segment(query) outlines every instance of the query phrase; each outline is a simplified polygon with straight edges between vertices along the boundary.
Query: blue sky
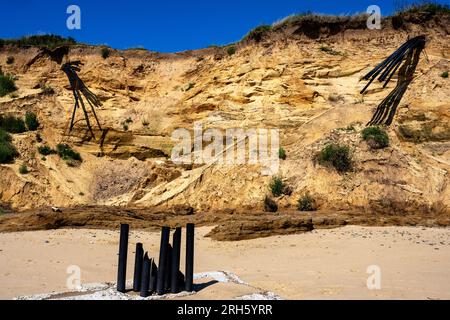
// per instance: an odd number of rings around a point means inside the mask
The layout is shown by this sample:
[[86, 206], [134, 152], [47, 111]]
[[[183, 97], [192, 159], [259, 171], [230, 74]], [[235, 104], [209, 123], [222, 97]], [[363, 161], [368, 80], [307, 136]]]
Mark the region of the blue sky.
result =
[[[226, 44], [239, 40], [251, 29], [261, 24], [270, 24], [279, 19], [294, 13], [309, 11], [327, 14], [351, 14], [365, 11], [369, 5], [380, 5], [383, 15], [391, 14], [394, 10], [394, 2], [406, 2], [402, 0], [321, 1], [317, 0], [228, 0], [224, 1], [206, 0], [192, 0], [188, 1], [170, 0], [163, 1], [147, 0], [106, 1], [82, 0], [21, 0], [17, 1], [9, 0], [2, 3], [0, 15], [0, 38], [14, 38], [33, 34], [52, 33], [72, 37], [81, 42], [92, 44], [104, 44], [120, 49], [142, 46], [150, 50], [165, 52], [173, 52], [206, 47], [213, 44], [220, 45]], [[68, 5], [77, 4], [81, 10], [81, 30], [67, 30], [66, 21], [69, 16], [66, 12]], [[450, 0], [439, 0], [440, 3], [448, 4]]]

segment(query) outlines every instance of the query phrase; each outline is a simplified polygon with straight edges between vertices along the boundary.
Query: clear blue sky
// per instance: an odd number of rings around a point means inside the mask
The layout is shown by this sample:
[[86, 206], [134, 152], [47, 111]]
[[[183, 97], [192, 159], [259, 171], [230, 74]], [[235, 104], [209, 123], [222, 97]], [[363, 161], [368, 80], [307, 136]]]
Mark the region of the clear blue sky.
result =
[[[375, 4], [381, 7], [383, 16], [394, 12], [394, 3], [400, 0], [363, 0], [357, 1], [341, 0], [322, 1], [316, 0], [228, 0], [224, 1], [210, 0], [140, 0], [109, 1], [93, 0], [9, 0], [2, 2], [0, 16], [0, 38], [13, 38], [35, 34], [50, 33], [73, 37], [78, 41], [91, 44], [104, 44], [120, 49], [142, 46], [148, 49], [164, 52], [173, 52], [206, 47], [212, 44], [223, 45], [239, 40], [252, 28], [261, 24], [270, 24], [279, 19], [294, 13], [309, 11], [327, 14], [351, 14], [365, 11], [369, 5]], [[77, 4], [81, 9], [81, 30], [68, 30], [66, 26], [67, 15], [66, 10], [70, 4]], [[448, 4], [450, 0], [439, 0], [440, 3]]]

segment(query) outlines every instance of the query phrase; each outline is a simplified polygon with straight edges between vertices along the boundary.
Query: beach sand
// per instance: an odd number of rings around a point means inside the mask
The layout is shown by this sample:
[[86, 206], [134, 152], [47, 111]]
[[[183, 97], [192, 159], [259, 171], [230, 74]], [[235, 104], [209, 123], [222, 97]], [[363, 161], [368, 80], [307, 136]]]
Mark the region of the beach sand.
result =
[[[343, 228], [324, 230], [316, 230], [307, 233], [234, 242], [218, 242], [204, 237], [212, 227], [196, 228], [195, 259], [195, 273], [223, 271], [237, 275], [244, 283], [215, 281], [213, 277], [204, 277], [195, 281], [199, 290], [197, 294], [176, 298], [181, 299], [233, 299], [254, 294], [270, 292], [284, 299], [450, 299], [450, 228], [384, 227], [364, 227], [348, 226]], [[0, 298], [7, 299], [28, 295], [70, 291], [66, 284], [68, 277], [67, 268], [72, 265], [80, 266], [82, 284], [110, 282], [116, 281], [118, 243], [119, 231], [79, 229], [62, 229], [60, 230], [6, 233], [0, 233]], [[128, 264], [128, 279], [132, 281], [134, 258], [134, 247], [136, 242], [142, 242], [151, 257], [158, 258], [159, 232], [131, 231]], [[367, 286], [368, 266], [378, 266], [381, 271], [381, 290], [369, 290]]]

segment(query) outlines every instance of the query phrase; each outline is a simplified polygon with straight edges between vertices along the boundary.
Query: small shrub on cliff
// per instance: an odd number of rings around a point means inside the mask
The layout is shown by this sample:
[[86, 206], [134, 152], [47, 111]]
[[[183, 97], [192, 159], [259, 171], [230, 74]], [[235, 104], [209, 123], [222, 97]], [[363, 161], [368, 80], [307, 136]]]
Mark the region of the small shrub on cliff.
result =
[[328, 54], [333, 55], [342, 55], [342, 53], [338, 51], [336, 51], [331, 48], [326, 46], [323, 46], [319, 49], [322, 51]]
[[56, 146], [56, 150], [58, 154], [67, 164], [68, 165], [72, 167], [76, 166], [78, 163], [82, 161], [81, 155], [77, 152], [74, 151], [71, 147], [66, 144], [59, 144]]
[[15, 85], [14, 79], [12, 76], [8, 75], [4, 75], [0, 69], [0, 97], [6, 96], [7, 95], [17, 90], [17, 88]]
[[260, 42], [267, 33], [271, 30], [272, 30], [272, 26], [270, 25], [262, 25], [260, 26], [259, 26], [250, 31], [244, 38], [244, 40], [253, 40], [257, 42]]
[[283, 148], [280, 148], [279, 151], [279, 159], [284, 160], [286, 160], [287, 157], [286, 152]]
[[3, 164], [9, 163], [14, 160], [14, 159], [18, 154], [16, 150], [11, 143], [0, 143], [0, 163]]
[[46, 85], [45, 84], [41, 86], [42, 94], [47, 95], [52, 95], [56, 92], [55, 91], [51, 86], [47, 85]]
[[5, 116], [7, 117], [0, 116], [0, 128], [10, 133], [22, 133], [26, 131], [26, 129], [25, 122], [20, 118], [12, 116]]
[[273, 177], [269, 185], [269, 188], [273, 196], [278, 197], [282, 195], [285, 186], [281, 178], [279, 177]]
[[301, 198], [299, 198], [297, 207], [299, 211], [316, 211], [317, 209], [317, 205], [315, 199], [312, 197], [311, 197], [309, 193], [305, 193]]
[[107, 59], [110, 55], [110, 50], [108, 48], [104, 47], [101, 50], [101, 55], [103, 59]]
[[29, 131], [35, 131], [37, 130], [39, 126], [39, 122], [35, 113], [31, 112], [27, 112], [25, 116], [25, 122], [27, 127]]
[[0, 162], [1, 164], [10, 163], [18, 154], [16, 150], [12, 144], [12, 138], [10, 134], [5, 131], [1, 129], [0, 130]]
[[278, 211], [278, 206], [276, 202], [272, 199], [270, 197], [266, 196], [264, 200], [264, 211], [266, 212], [270, 212], [274, 213]]
[[26, 174], [30, 173], [29, 172], [29, 171], [26, 165], [21, 165], [19, 169], [19, 173], [23, 175]]
[[38, 147], [38, 152], [42, 155], [47, 156], [52, 154], [56, 154], [57, 152], [51, 148], [45, 145], [46, 146], [42, 146]]
[[448, 71], [446, 71], [442, 73], [441, 76], [443, 78], [448, 78], [449, 74]]
[[368, 143], [371, 148], [376, 149], [381, 149], [385, 148], [389, 146], [389, 138], [388, 134], [384, 130], [379, 127], [373, 126], [374, 127], [369, 127], [365, 128], [362, 132], [362, 136], [364, 140]]
[[15, 59], [13, 56], [8, 56], [6, 62], [9, 66], [10, 65], [14, 63]]
[[236, 47], [234, 46], [230, 46], [227, 48], [227, 52], [229, 56], [231, 56], [235, 54], [236, 52]]
[[317, 156], [318, 162], [322, 165], [331, 165], [339, 172], [344, 172], [352, 170], [352, 160], [350, 150], [348, 146], [343, 146], [335, 144], [330, 144], [321, 150]]

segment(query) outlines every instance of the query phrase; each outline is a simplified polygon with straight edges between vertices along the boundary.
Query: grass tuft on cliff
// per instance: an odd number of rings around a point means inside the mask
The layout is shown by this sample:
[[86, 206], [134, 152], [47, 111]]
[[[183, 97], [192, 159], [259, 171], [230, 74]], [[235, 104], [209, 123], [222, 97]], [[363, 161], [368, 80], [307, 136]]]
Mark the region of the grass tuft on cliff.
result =
[[26, 132], [26, 126], [24, 121], [20, 118], [13, 116], [5, 116], [5, 117], [0, 115], [0, 129], [2, 129], [7, 132], [12, 133], [21, 133]]
[[17, 90], [17, 88], [15, 85], [14, 78], [10, 75], [4, 75], [0, 67], [0, 97], [6, 96], [8, 94], [13, 92]]
[[414, 3], [408, 4], [398, 8], [397, 13], [426, 13], [434, 15], [441, 13], [449, 14], [450, 12], [450, 6], [446, 4], [441, 4], [434, 1], [420, 1]]
[[297, 205], [298, 210], [301, 211], [309, 211], [309, 212], [313, 211], [317, 211], [317, 205], [315, 200], [309, 193], [305, 193], [304, 195], [299, 198]]
[[269, 189], [271, 192], [273, 196], [278, 197], [282, 195], [284, 190], [285, 186], [281, 178], [279, 177], [273, 177], [269, 184]]
[[385, 130], [379, 127], [375, 126], [365, 128], [362, 132], [362, 137], [368, 144], [372, 149], [383, 149], [389, 146], [389, 137]]
[[74, 45], [78, 43], [72, 37], [65, 38], [58, 35], [48, 34], [46, 35], [39, 35], [27, 36], [17, 39], [0, 39], [0, 47], [3, 45], [10, 45], [19, 47], [23, 48], [28, 47], [36, 47], [52, 49], [65, 45]]
[[250, 41], [252, 40], [258, 42], [260, 42], [267, 33], [272, 30], [272, 26], [270, 25], [261, 25], [251, 30], [244, 38], [244, 40]]
[[347, 172], [352, 170], [352, 157], [349, 146], [343, 146], [336, 144], [329, 144], [318, 153], [317, 158], [319, 164], [326, 166], [332, 165], [339, 173]]
[[80, 154], [72, 149], [69, 145], [65, 144], [59, 144], [56, 146], [56, 150], [59, 156], [65, 161], [66, 161], [67, 165], [73, 167], [77, 166], [78, 163], [82, 162], [82, 159]]
[[35, 131], [37, 130], [39, 126], [39, 122], [35, 113], [31, 112], [27, 112], [25, 116], [25, 122], [27, 127], [29, 131]]
[[7, 132], [0, 128], [0, 163], [3, 164], [9, 163], [13, 161], [16, 156], [18, 156], [18, 154], [16, 150], [12, 144], [12, 139], [11, 135]]

